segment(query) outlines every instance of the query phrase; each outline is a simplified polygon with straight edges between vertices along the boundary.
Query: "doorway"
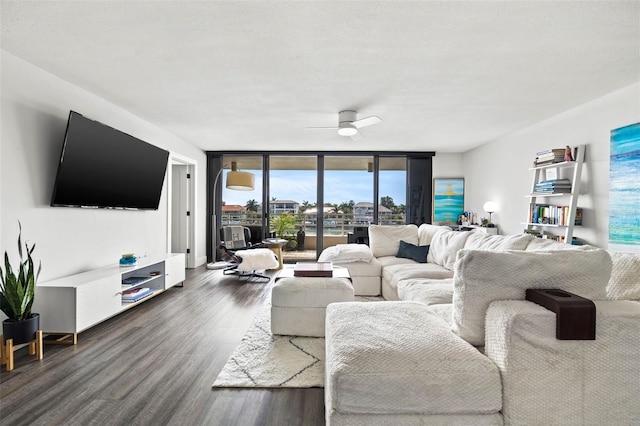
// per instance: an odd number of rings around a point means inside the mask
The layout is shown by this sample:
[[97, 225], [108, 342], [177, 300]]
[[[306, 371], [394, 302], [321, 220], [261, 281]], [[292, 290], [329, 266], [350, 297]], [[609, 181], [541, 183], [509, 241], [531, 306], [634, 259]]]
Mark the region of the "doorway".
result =
[[195, 163], [183, 158], [177, 158], [172, 156], [170, 166], [169, 180], [168, 221], [168, 253], [185, 253], [185, 268], [195, 268], [194, 238], [195, 204], [194, 196], [195, 192], [194, 186], [195, 184]]

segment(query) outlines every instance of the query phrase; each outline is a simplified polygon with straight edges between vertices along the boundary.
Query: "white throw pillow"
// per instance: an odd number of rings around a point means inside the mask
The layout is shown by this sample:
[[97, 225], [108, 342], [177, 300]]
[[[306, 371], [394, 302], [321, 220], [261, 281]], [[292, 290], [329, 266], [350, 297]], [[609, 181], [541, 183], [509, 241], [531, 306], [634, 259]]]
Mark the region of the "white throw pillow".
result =
[[319, 262], [347, 263], [360, 262], [368, 263], [372, 260], [373, 256], [371, 249], [366, 244], [339, 244], [323, 250], [318, 259]]
[[369, 242], [372, 252], [375, 257], [394, 256], [398, 253], [400, 240], [407, 242], [414, 245], [418, 245], [418, 227], [413, 224], [408, 225], [370, 225], [368, 230], [369, 234]]
[[447, 226], [427, 224], [425, 223], [419, 226], [418, 231], [418, 245], [422, 246], [431, 244], [431, 241], [436, 232], [440, 230], [451, 230], [451, 228]]
[[613, 264], [611, 275], [607, 288], [607, 295], [609, 299], [616, 300], [640, 300], [640, 254], [622, 253], [610, 253]]
[[456, 259], [457, 252], [463, 248], [467, 239], [473, 232], [463, 232], [448, 230], [439, 230], [434, 235], [431, 241], [429, 252], [427, 257], [427, 261], [444, 267], [447, 269], [452, 270]]
[[508, 251], [460, 250], [454, 267], [453, 321], [452, 330], [473, 345], [484, 345], [485, 315], [491, 302], [498, 300], [525, 300], [526, 289], [561, 289], [592, 300], [603, 300], [607, 298], [605, 289], [611, 273], [611, 258], [605, 250], [584, 246], [579, 249], [529, 252], [523, 251]]
[[508, 235], [491, 235], [480, 232], [473, 232], [466, 241], [464, 248], [467, 249], [494, 250], [498, 251], [511, 250], [524, 250], [534, 237], [528, 234]]

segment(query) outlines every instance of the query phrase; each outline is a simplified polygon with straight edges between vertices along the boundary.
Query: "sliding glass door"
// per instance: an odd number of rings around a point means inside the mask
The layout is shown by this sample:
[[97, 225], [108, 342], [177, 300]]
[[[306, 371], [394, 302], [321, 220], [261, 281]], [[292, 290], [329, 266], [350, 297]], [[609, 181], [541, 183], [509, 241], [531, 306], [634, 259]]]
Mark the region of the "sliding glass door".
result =
[[369, 224], [374, 223], [374, 189], [373, 156], [324, 156], [324, 184], [323, 231], [323, 248], [350, 242], [366, 242], [358, 238], [361, 235], [366, 235], [366, 230]]
[[269, 230], [275, 233], [278, 238], [286, 239], [287, 243], [283, 248], [284, 262], [293, 262], [299, 260], [313, 260], [317, 259], [316, 246], [316, 230], [317, 182], [318, 178], [317, 165], [317, 156], [274, 156], [268, 156], [269, 172], [269, 201], [268, 206]]

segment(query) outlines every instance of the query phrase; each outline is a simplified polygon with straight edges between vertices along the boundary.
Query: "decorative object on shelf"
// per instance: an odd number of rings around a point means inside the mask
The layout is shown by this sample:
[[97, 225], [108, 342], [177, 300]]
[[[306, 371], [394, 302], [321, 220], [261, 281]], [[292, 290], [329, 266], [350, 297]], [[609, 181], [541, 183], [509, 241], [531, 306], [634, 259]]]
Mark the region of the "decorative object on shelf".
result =
[[119, 261], [120, 266], [123, 267], [128, 267], [135, 266], [137, 263], [137, 257], [132, 253], [125, 253], [127, 254], [123, 254]]
[[615, 251], [640, 253], [640, 226], [638, 220], [638, 206], [640, 206], [640, 151], [640, 122], [623, 127], [611, 131], [610, 148], [609, 233], [609, 250]]
[[31, 355], [36, 355], [37, 359], [42, 359], [42, 334], [40, 330], [40, 315], [31, 311], [35, 295], [35, 286], [41, 270], [41, 262], [36, 272], [32, 255], [35, 248], [35, 244], [24, 243], [24, 249], [27, 255], [25, 260], [21, 235], [21, 223], [19, 222], [18, 250], [20, 261], [18, 270], [14, 271], [10, 263], [8, 254], [5, 250], [4, 271], [0, 265], [0, 309], [8, 318], [3, 321], [3, 334], [0, 339], [2, 344], [0, 358], [1, 364], [6, 364], [7, 371], [13, 370], [13, 355], [14, 345], [29, 343], [29, 351]]
[[569, 162], [574, 160], [571, 147], [568, 144], [565, 148], [564, 161]]
[[255, 177], [253, 173], [240, 171], [237, 166], [237, 161], [223, 164], [218, 172], [214, 181], [212, 198], [213, 202], [213, 212], [211, 226], [211, 247], [212, 261], [206, 265], [207, 269], [222, 269], [228, 266], [228, 262], [216, 262], [216, 257], [218, 245], [217, 225], [215, 199], [215, 193], [219, 179], [225, 167], [231, 165], [231, 169], [226, 176], [226, 188], [233, 190], [246, 191], [252, 191], [254, 188]]
[[498, 211], [498, 206], [496, 202], [492, 201], [488, 201], [484, 203], [483, 208], [488, 214], [489, 212], [489, 217], [488, 222], [486, 226], [489, 227], [495, 227], [495, 226], [492, 222], [492, 214]]
[[457, 223], [459, 215], [463, 213], [464, 209], [464, 178], [433, 178], [433, 211], [432, 222], [438, 224], [453, 224]]

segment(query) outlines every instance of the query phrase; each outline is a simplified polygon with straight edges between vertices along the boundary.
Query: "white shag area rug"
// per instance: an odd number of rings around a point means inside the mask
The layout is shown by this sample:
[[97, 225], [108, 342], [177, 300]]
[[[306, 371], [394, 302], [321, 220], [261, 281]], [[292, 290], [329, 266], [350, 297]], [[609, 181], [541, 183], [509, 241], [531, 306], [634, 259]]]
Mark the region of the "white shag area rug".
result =
[[[213, 388], [239, 387], [246, 388], [297, 388], [324, 387], [325, 338], [319, 337], [288, 336], [272, 335], [270, 327], [270, 303], [261, 307], [252, 324], [214, 382]], [[379, 301], [384, 299], [378, 297], [356, 297], [356, 301]]]

